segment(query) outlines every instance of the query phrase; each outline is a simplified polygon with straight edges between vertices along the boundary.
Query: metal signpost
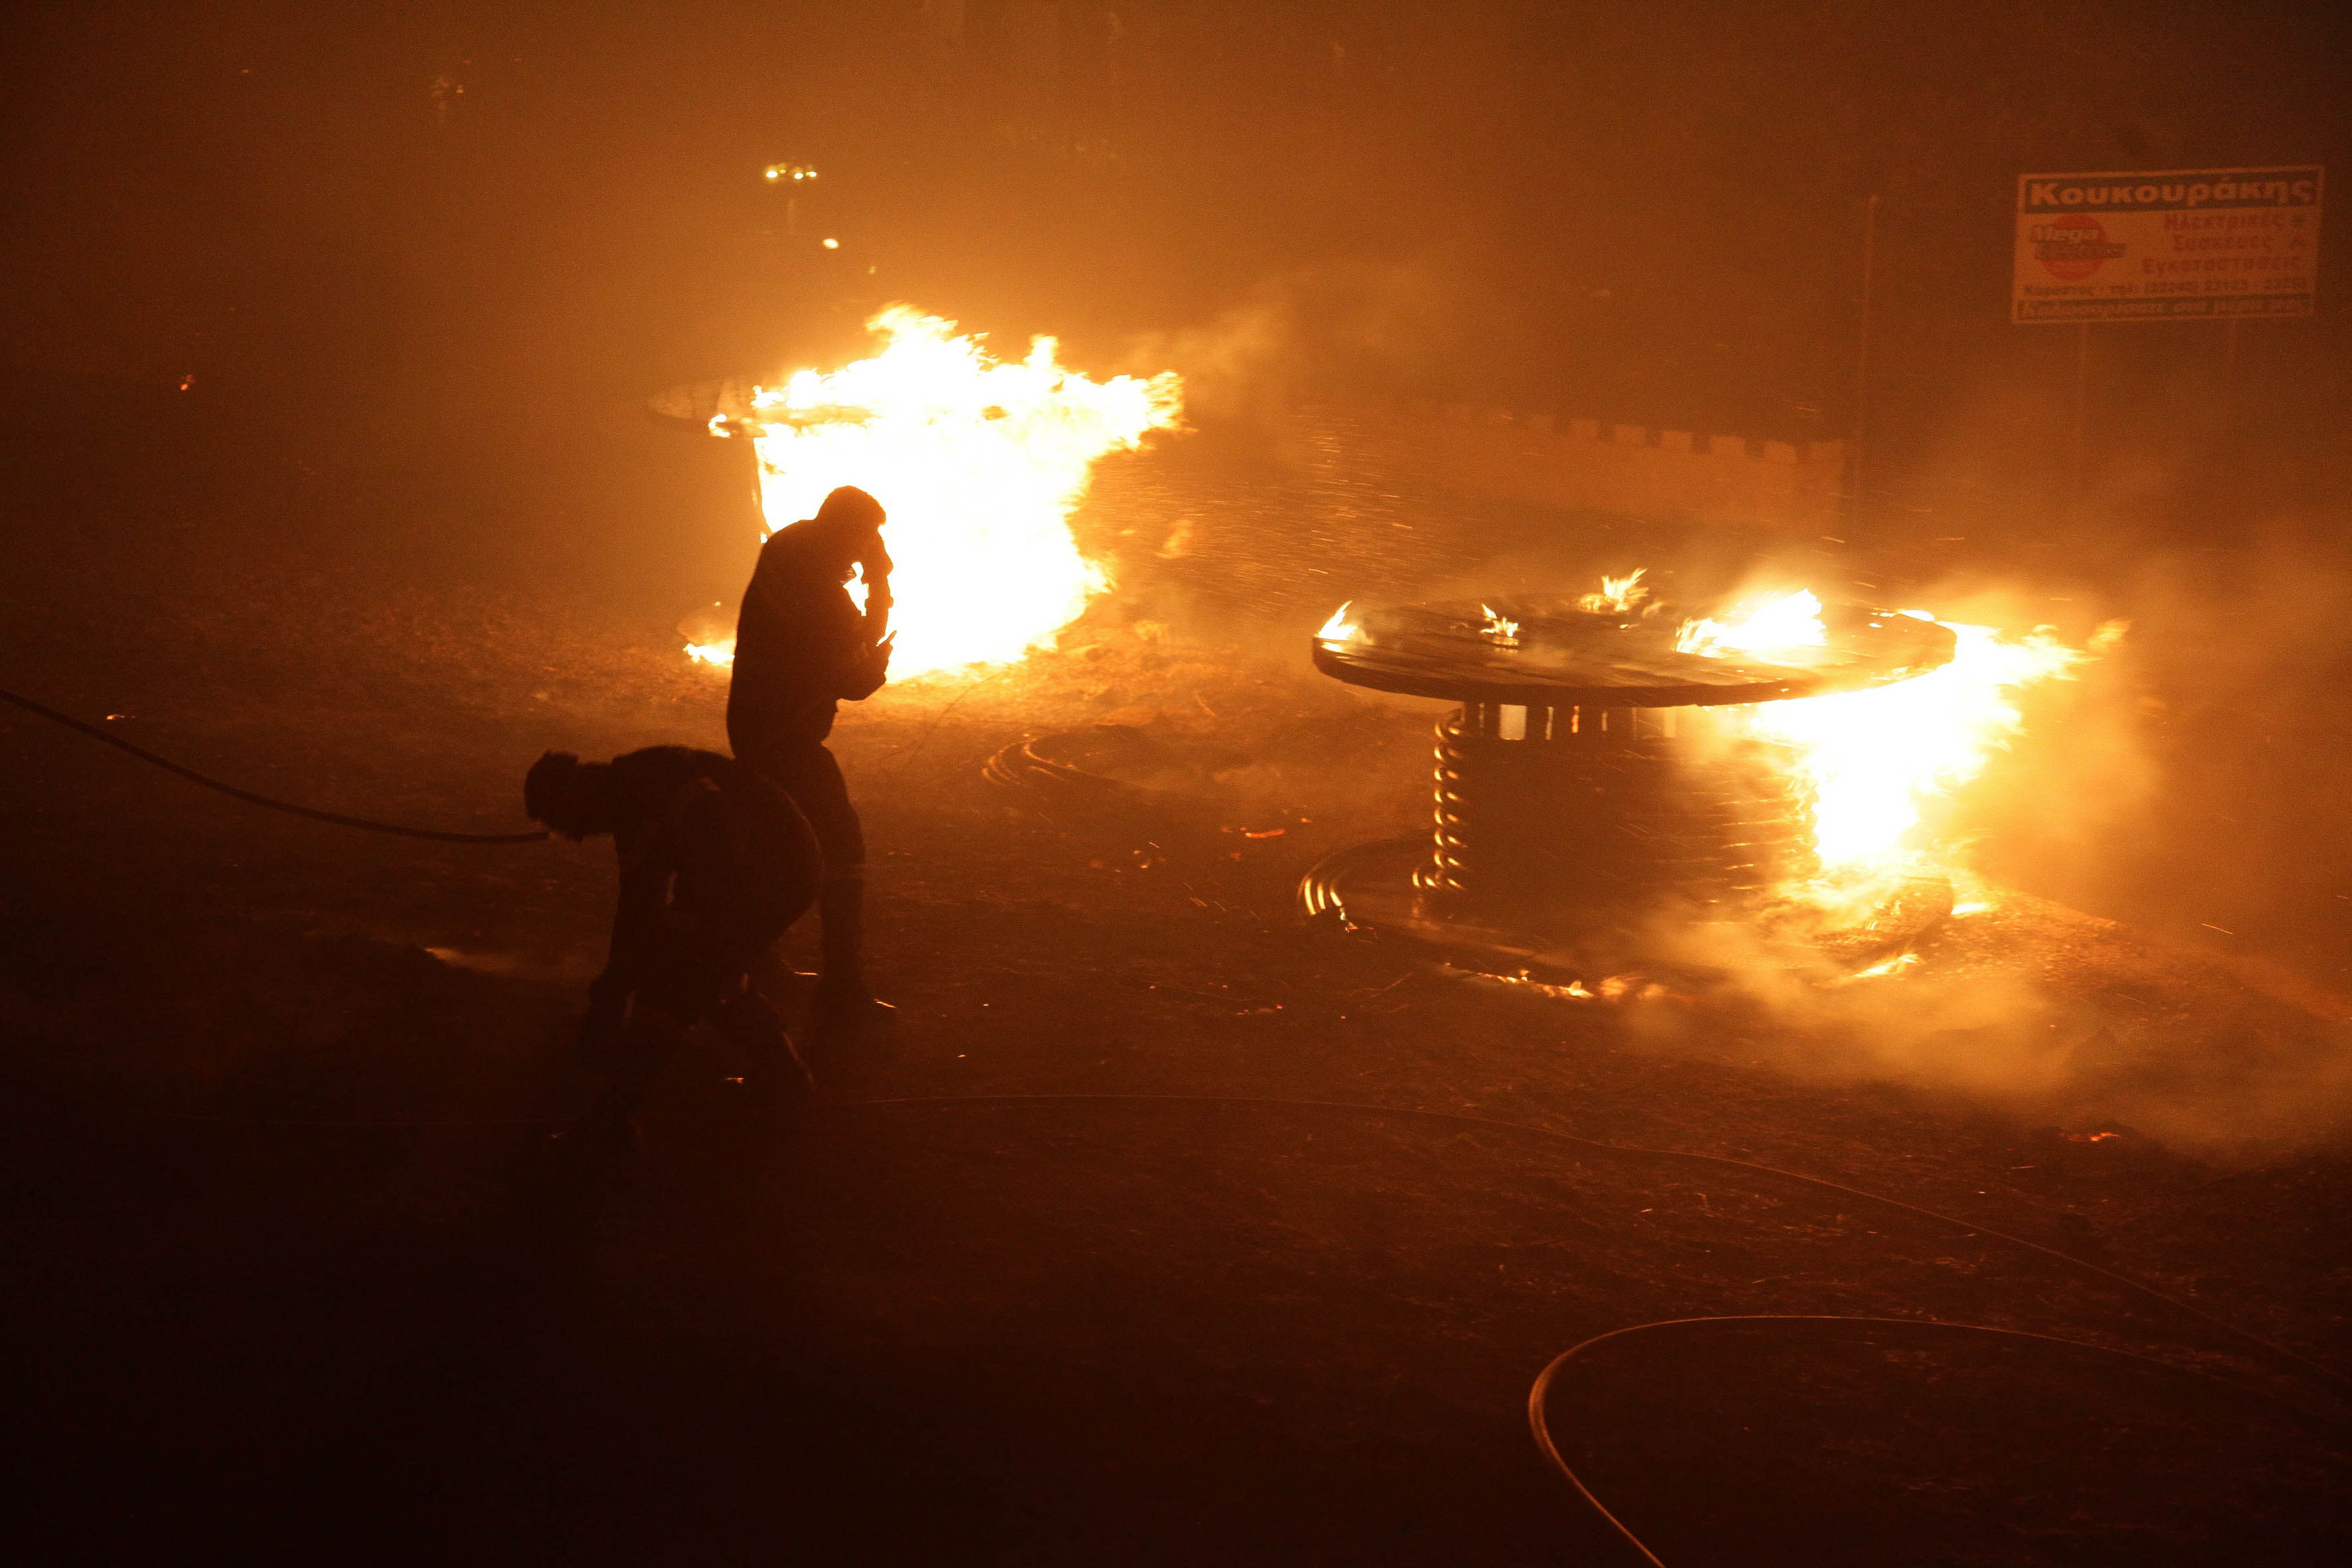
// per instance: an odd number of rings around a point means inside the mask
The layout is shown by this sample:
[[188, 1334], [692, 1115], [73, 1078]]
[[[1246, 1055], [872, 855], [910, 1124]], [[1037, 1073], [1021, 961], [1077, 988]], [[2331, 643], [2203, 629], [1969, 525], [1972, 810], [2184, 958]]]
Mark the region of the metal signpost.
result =
[[2238, 323], [2246, 319], [2305, 318], [2314, 315], [2325, 169], [2319, 165], [2022, 175], [2018, 179], [2011, 316], [2014, 324], [2071, 323], [2077, 327], [2072, 422], [2072, 498], [2079, 506], [2084, 490], [2084, 418], [2091, 325], [2103, 321], [2218, 320], [2226, 323], [2221, 416], [2227, 425], [2235, 378]]

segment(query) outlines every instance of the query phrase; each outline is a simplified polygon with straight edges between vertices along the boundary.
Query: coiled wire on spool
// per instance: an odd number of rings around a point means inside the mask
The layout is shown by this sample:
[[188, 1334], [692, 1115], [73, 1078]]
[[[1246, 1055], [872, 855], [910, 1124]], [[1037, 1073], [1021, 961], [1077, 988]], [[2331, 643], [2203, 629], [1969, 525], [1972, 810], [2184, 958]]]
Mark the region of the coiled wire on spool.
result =
[[1769, 748], [1700, 710], [1578, 707], [1539, 708], [1471, 702], [1439, 722], [1436, 730], [1433, 855], [1414, 883], [1443, 912], [1641, 906], [1668, 896], [1702, 906], [1739, 905], [1816, 869], [1807, 814]]

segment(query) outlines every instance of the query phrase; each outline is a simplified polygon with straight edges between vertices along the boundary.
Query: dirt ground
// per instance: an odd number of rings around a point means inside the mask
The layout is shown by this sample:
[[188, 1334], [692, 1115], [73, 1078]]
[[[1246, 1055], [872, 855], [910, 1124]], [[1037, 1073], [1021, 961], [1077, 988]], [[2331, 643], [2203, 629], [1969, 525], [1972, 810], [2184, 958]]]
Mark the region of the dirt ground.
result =
[[[2345, 1440], [2288, 1405], [2342, 1415], [2347, 1364], [2341, 1013], [2311, 986], [1983, 884], [1910, 970], [1836, 991], [1592, 1006], [1475, 980], [1300, 920], [1293, 889], [1320, 852], [1417, 823], [1433, 705], [1368, 700], [1185, 614], [1172, 588], [1148, 618], [1106, 614], [1013, 673], [897, 687], [844, 718], [837, 741], [875, 843], [873, 967], [894, 1012], [862, 1042], [813, 1045], [824, 1102], [792, 1125], [753, 1112], [712, 1043], [673, 1064], [626, 1181], [598, 1197], [551, 1177], [547, 1137], [583, 1093], [567, 1048], [612, 892], [606, 845], [451, 846], [373, 837], [253, 811], [26, 716], [0, 712], [9, 1296], [40, 1560], [664, 1563], [1616, 1563], [1633, 1559], [1536, 1452], [1524, 1407], [1547, 1362], [1593, 1335], [1664, 1320], [1751, 1313], [1942, 1320], [2053, 1335], [2161, 1364], [2052, 1349], [1946, 1355], [1829, 1336], [1627, 1354], [1556, 1392], [1553, 1426], [1670, 1563], [2198, 1563], [2254, 1542], [2263, 1562], [2339, 1561]], [[520, 772], [540, 750], [720, 742], [724, 679], [685, 663], [660, 621], [547, 595], [386, 589], [353, 571], [238, 580], [190, 566], [96, 588], [10, 590], [5, 682], [245, 785], [331, 809], [481, 832], [518, 826]], [[1160, 804], [1084, 809], [984, 781], [982, 762], [1024, 737], [1104, 721], [1237, 751], [1249, 766]]]

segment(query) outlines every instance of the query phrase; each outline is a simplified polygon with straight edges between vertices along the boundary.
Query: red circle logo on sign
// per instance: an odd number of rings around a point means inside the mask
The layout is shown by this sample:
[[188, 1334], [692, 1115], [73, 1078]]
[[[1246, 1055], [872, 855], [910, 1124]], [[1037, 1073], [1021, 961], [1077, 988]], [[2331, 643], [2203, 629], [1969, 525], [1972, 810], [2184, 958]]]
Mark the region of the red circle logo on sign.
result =
[[2068, 215], [2035, 226], [2030, 233], [2035, 247], [2035, 257], [2053, 277], [2063, 281], [2078, 281], [2091, 277], [2107, 260], [2122, 255], [2124, 247], [2108, 242], [2103, 226], [2096, 218], [2086, 215]]

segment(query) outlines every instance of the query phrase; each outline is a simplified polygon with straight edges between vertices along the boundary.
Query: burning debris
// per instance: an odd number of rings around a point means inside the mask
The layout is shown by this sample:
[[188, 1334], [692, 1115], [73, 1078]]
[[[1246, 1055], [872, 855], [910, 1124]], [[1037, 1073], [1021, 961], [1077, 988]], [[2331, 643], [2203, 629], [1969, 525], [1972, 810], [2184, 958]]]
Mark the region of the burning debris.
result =
[[685, 650], [691, 660], [719, 668], [731, 668], [734, 655], [736, 612], [722, 600], [681, 618], [677, 630], [687, 641]]
[[1480, 635], [1498, 647], [1515, 648], [1518, 647], [1519, 621], [1482, 604], [1481, 610], [1486, 623], [1480, 627]]
[[[1653, 614], [1663, 608], [1663, 605], [1654, 599], [1642, 581], [1646, 574], [1644, 569], [1638, 569], [1622, 577], [1603, 576], [1601, 591], [1581, 596], [1577, 602], [1578, 608], [1589, 613], [1615, 615]], [[1641, 608], [1646, 600], [1647, 609]]]
[[[829, 373], [803, 369], [780, 387], [755, 388], [745, 410], [712, 417], [714, 434], [749, 436], [759, 454], [761, 508], [770, 531], [805, 515], [835, 487], [855, 483], [887, 494], [900, 627], [893, 670], [902, 678], [1017, 659], [1070, 623], [1109, 584], [1103, 566], [1082, 556], [1066, 521], [1085, 490], [1091, 464], [1108, 452], [1137, 448], [1148, 433], [1179, 426], [1182, 388], [1175, 373], [1095, 380], [1057, 363], [1055, 339], [1036, 337], [1025, 360], [1000, 362], [951, 321], [897, 305], [873, 317], [868, 328], [887, 340], [881, 353]], [[731, 658], [731, 637], [688, 633], [689, 657], [722, 668]]]
[[1825, 970], [1842, 982], [1902, 972], [1904, 944], [1950, 910], [1949, 863], [1918, 838], [1927, 803], [1972, 779], [2021, 722], [2011, 694], [2035, 680], [2065, 677], [2085, 655], [2041, 632], [2012, 638], [1986, 626], [1939, 624], [1929, 613], [1828, 605], [1801, 589], [1678, 619], [1646, 592], [1638, 571], [1572, 601], [1531, 598], [1360, 612], [1344, 605], [1313, 643], [1317, 668], [1351, 684], [1462, 702], [1438, 728], [1433, 836], [1347, 852], [1310, 872], [1301, 891], [1310, 910], [1484, 952], [1487, 967], [1575, 995], [1648, 965], [1694, 961]]

